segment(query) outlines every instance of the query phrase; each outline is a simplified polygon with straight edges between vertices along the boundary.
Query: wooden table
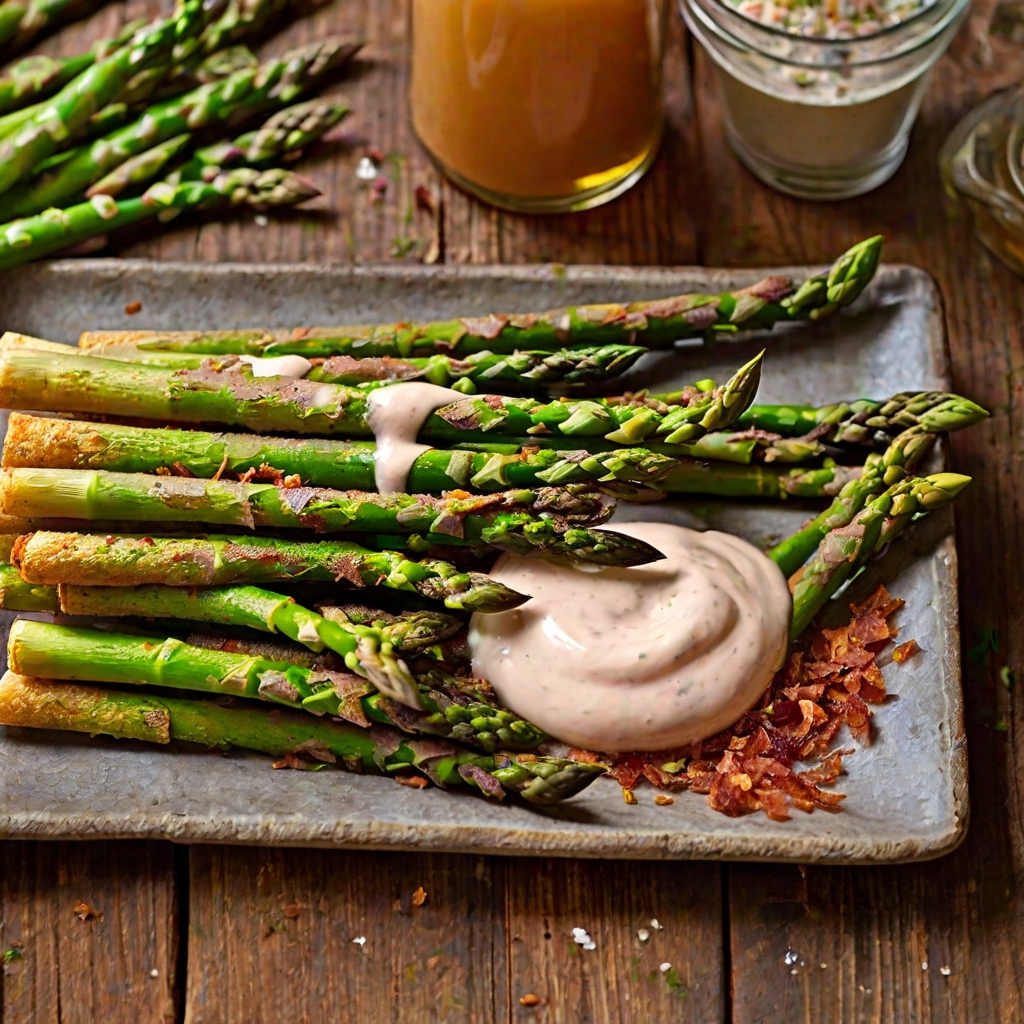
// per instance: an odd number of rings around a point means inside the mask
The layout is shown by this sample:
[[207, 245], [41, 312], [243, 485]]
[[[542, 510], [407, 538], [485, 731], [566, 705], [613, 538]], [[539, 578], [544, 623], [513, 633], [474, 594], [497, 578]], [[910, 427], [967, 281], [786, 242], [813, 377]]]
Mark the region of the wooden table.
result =
[[[289, 31], [289, 43], [343, 30], [366, 38], [365, 61], [343, 88], [354, 104], [348, 140], [306, 161], [305, 169], [326, 190], [320, 213], [286, 215], [262, 229], [248, 215], [225, 225], [187, 226], [125, 248], [125, 256], [196, 260], [524, 262], [745, 265], [824, 262], [856, 238], [884, 231], [889, 259], [920, 264], [937, 277], [945, 298], [956, 388], [994, 410], [990, 422], [953, 439], [953, 464], [977, 477], [958, 507], [973, 825], [962, 849], [935, 864], [871, 869], [515, 860], [481, 857], [170, 846], [165, 843], [0, 843], [0, 951], [19, 941], [24, 958], [6, 967], [0, 990], [0, 1019], [7, 1024], [186, 1021], [190, 1024], [351, 1021], [440, 1022], [772, 1022], [1011, 1022], [1024, 1020], [1024, 785], [1024, 753], [1015, 742], [1024, 711], [1020, 690], [1003, 686], [999, 670], [1024, 668], [1024, 498], [1024, 286], [976, 243], [965, 219], [944, 198], [935, 168], [937, 147], [958, 115], [1018, 66], [1020, 54], [999, 46], [995, 72], [973, 73], [947, 57], [933, 84], [906, 163], [893, 181], [868, 197], [831, 206], [796, 202], [763, 188], [734, 161], [723, 140], [720, 106], [709, 63], [675, 27], [669, 74], [670, 128], [663, 153], [645, 181], [622, 200], [585, 216], [544, 219], [498, 214], [443, 183], [409, 133], [406, 101], [407, 10], [405, 0], [348, 0]], [[354, 172], [368, 145], [386, 152], [387, 192], [376, 197]], [[597, 950], [582, 953], [570, 937], [574, 926], [588, 929]], [[113, 4], [89, 29], [109, 29], [126, 12]], [[84, 922], [73, 911], [81, 900], [102, 915]], [[646, 946], [635, 934], [660, 922]], [[428, 893], [424, 906], [411, 905], [418, 886]], [[130, 15], [161, 6], [131, 3]], [[434, 202], [416, 202], [421, 185]]]

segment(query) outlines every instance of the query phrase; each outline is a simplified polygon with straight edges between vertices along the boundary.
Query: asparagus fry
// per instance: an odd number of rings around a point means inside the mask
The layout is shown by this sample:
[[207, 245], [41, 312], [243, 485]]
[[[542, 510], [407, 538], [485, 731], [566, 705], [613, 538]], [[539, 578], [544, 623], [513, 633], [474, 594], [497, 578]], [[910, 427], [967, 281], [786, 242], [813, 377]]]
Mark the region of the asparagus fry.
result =
[[293, 542], [277, 538], [212, 536], [201, 539], [111, 536], [71, 533], [38, 532], [18, 538], [10, 557], [27, 582], [55, 585], [65, 583], [87, 586], [137, 586], [154, 584], [187, 587], [203, 587], [288, 580], [347, 584], [356, 588], [379, 586], [416, 593], [455, 609], [485, 612], [505, 610], [520, 605], [528, 598], [479, 573], [464, 572], [441, 560], [409, 560], [394, 552], [374, 552], [345, 541]]
[[0, 724], [17, 727], [66, 730], [165, 744], [175, 741], [196, 743], [207, 748], [244, 748], [280, 758], [299, 755], [352, 770], [388, 774], [418, 771], [442, 788], [466, 785], [494, 798], [502, 798], [506, 789], [532, 803], [551, 805], [578, 793], [605, 771], [604, 766], [570, 760], [530, 755], [521, 761], [506, 754], [488, 755], [466, 751], [439, 739], [419, 740], [380, 725], [368, 730], [351, 724], [280, 710], [270, 715], [260, 707], [226, 706], [209, 700], [189, 700], [27, 678], [8, 671], [0, 682]]
[[[294, 353], [316, 358], [339, 355], [404, 357], [443, 353], [461, 358], [484, 349], [501, 355], [519, 351], [554, 350], [582, 345], [635, 344], [650, 348], [668, 348], [677, 340], [721, 332], [763, 329], [779, 322], [821, 318], [854, 301], [874, 276], [881, 250], [880, 236], [856, 244], [834, 264], [829, 273], [813, 277], [796, 288], [788, 279], [772, 277], [748, 288], [718, 296], [690, 295], [624, 305], [611, 304], [565, 308], [541, 314], [494, 314], [423, 324], [298, 329], [285, 331], [132, 332], [133, 339], [146, 348], [214, 354], [276, 355]], [[82, 339], [83, 347], [111, 336], [87, 334]]]
[[521, 554], [552, 553], [581, 561], [623, 566], [642, 564], [659, 558], [657, 551], [636, 539], [610, 532], [587, 529], [606, 520], [614, 509], [596, 492], [580, 485], [509, 491], [483, 497], [453, 491], [443, 498], [399, 493], [384, 495], [371, 493], [119, 473], [38, 469], [8, 469], [0, 472], [0, 511], [7, 515], [34, 518], [102, 519], [171, 522], [195, 522], [254, 528], [296, 528], [327, 532], [422, 534], [427, 542], [478, 543]]

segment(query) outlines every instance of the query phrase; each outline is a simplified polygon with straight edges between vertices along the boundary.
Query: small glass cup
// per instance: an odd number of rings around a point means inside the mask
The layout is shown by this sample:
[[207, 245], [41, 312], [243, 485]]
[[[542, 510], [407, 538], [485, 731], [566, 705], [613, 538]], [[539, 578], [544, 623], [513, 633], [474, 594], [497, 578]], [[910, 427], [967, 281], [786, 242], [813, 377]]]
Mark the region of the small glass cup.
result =
[[527, 213], [576, 211], [606, 203], [639, 181], [656, 156], [663, 130], [663, 66], [668, 0], [413, 0], [411, 103], [414, 130], [443, 172], [461, 188], [496, 206]]
[[843, 199], [868, 192], [889, 179], [903, 162], [931, 68], [950, 43], [969, 5], [969, 0], [938, 0], [903, 21], [862, 37], [840, 39], [798, 35], [747, 17], [721, 0], [680, 0], [686, 23], [716, 64], [724, 104], [727, 138], [739, 158], [758, 178], [781, 192], [809, 199]]

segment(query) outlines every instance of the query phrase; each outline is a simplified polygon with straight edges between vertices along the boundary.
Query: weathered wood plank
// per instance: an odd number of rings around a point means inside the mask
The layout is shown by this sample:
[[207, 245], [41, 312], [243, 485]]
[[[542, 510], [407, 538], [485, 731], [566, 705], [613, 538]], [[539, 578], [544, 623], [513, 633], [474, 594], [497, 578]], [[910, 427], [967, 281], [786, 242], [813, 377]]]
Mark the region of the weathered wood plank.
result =
[[[943, 197], [934, 160], [946, 131], [988, 87], [947, 59], [941, 65], [914, 136], [910, 158], [891, 183], [871, 195], [845, 203], [818, 205], [786, 199], [757, 184], [728, 154], [721, 132], [721, 115], [707, 59], [699, 59], [697, 92], [708, 180], [716, 183], [707, 205], [702, 262], [726, 265], [827, 260], [852, 239], [882, 230], [887, 236], [886, 258], [917, 263], [934, 273], [945, 296], [955, 388], [986, 404], [995, 413], [990, 423], [953, 438], [952, 463], [976, 476], [957, 511], [973, 822], [965, 847], [934, 865], [872, 870], [808, 870], [804, 880], [787, 868], [729, 867], [729, 888], [735, 1024], [832, 1021], [847, 1022], [1011, 1020], [1020, 1015], [1024, 980], [1019, 953], [1024, 915], [1019, 894], [1024, 865], [1019, 778], [1024, 762], [1014, 738], [1022, 713], [1020, 688], [1008, 692], [999, 681], [999, 669], [1024, 664], [1024, 629], [1016, 612], [1022, 599], [1020, 531], [1024, 457], [1017, 414], [1024, 364], [1024, 285], [985, 253], [966, 222]], [[808, 966], [784, 964], [786, 949], [792, 949]], [[997, 635], [998, 651], [984, 642]]]
[[177, 1018], [178, 902], [172, 846], [166, 843], [8, 843], [0, 844], [0, 952], [7, 951], [0, 992], [0, 1019], [6, 1024], [90, 1024], [101, 1021], [174, 1022]]
[[[192, 855], [186, 1024], [254, 1024], [283, 1021], [363, 1020], [409, 1023], [505, 1020], [507, 1009], [504, 918], [505, 871], [503, 862], [486, 858], [433, 855], [195, 848]], [[422, 887], [426, 901], [416, 906], [416, 890]]]

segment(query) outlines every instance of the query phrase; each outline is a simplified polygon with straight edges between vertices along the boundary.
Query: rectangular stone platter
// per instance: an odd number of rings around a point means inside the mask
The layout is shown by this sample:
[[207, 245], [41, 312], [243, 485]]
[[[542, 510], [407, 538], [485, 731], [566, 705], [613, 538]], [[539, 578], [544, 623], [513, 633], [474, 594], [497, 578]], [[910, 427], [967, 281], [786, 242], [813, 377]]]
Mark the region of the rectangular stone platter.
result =
[[[876, 712], [876, 741], [849, 757], [838, 788], [848, 795], [841, 813], [795, 811], [791, 822], [775, 823], [761, 814], [733, 820], [711, 811], [702, 795], [680, 794], [670, 807], [655, 806], [651, 788], [640, 787], [638, 806], [625, 806], [618, 785], [601, 779], [580, 796], [552, 810], [488, 802], [471, 794], [405, 788], [385, 778], [323, 772], [272, 771], [265, 756], [191, 753], [85, 737], [0, 729], [0, 837], [71, 838], [148, 837], [190, 842], [424, 850], [595, 858], [730, 859], [854, 864], [921, 860], [947, 853], [962, 839], [967, 823], [966, 757], [960, 684], [956, 562], [951, 516], [939, 516], [925, 535], [899, 545], [856, 589], [863, 592], [887, 572], [893, 592], [908, 602], [898, 620], [904, 639], [916, 638], [923, 653], [884, 672], [894, 697]], [[83, 329], [284, 326], [400, 320], [548, 308], [581, 301], [619, 301], [691, 291], [713, 292], [750, 283], [769, 271], [802, 275], [811, 271], [528, 267], [365, 267], [169, 264], [108, 260], [79, 260], [40, 265], [4, 275], [1, 327], [73, 344]], [[817, 403], [949, 385], [940, 298], [930, 277], [911, 266], [885, 266], [867, 294], [846, 315], [827, 321], [652, 357], [630, 384], [662, 387], [708, 376], [720, 378], [764, 345], [769, 348], [760, 400]], [[704, 520], [764, 544], [799, 525], [807, 509], [699, 501], [647, 508], [643, 513]], [[143, 310], [130, 318], [124, 307], [138, 301]]]

